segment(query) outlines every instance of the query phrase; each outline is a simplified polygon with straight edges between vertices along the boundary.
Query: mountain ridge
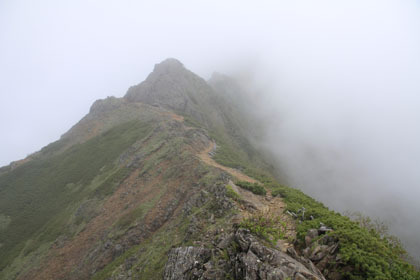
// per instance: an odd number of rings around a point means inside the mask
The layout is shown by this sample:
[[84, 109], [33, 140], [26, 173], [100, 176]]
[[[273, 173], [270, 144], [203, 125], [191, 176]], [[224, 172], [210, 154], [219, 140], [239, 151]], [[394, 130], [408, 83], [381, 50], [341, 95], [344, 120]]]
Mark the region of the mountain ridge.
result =
[[123, 98], [110, 97], [95, 101], [86, 115], [57, 141], [45, 147], [25, 161], [0, 171], [0, 279], [288, 279], [372, 279], [379, 277], [386, 279], [420, 279], [411, 267], [399, 259], [400, 248], [366, 230], [297, 190], [285, 187], [277, 182], [275, 170], [267, 157], [253, 144], [252, 137], [258, 134], [251, 116], [247, 116], [248, 107], [241, 106], [238, 100], [242, 90], [227, 78], [217, 75], [207, 82], [187, 69], [178, 60], [168, 59], [156, 65], [144, 82], [129, 88]]

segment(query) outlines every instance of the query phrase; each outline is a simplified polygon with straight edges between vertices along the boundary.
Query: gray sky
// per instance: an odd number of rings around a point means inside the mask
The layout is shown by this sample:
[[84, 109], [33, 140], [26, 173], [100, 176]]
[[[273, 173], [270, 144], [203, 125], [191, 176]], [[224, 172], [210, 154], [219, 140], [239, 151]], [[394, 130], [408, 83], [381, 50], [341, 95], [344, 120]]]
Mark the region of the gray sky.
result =
[[355, 0], [349, 1], [79, 1], [36, 1], [2, 0], [0, 6], [0, 166], [24, 157], [58, 138], [87, 113], [94, 100], [111, 95], [123, 96], [129, 86], [141, 82], [152, 69], [154, 64], [168, 57], [178, 58], [191, 70], [208, 79], [213, 70], [235, 75], [258, 92], [258, 112], [272, 121], [266, 124], [270, 129], [265, 145], [277, 155], [283, 168], [289, 174], [291, 182], [338, 209], [365, 209], [370, 214], [397, 213], [391, 220], [398, 225], [400, 214], [409, 217], [401, 223], [404, 229], [413, 217], [415, 226], [411, 227], [420, 230], [417, 201], [420, 194], [420, 147], [420, 1]]
[[[0, 3], [0, 127], [2, 134], [0, 141], [0, 166], [21, 158], [55, 140], [84, 115], [93, 101], [108, 95], [122, 96], [128, 87], [143, 80], [156, 63], [168, 57], [176, 57], [192, 70], [207, 78], [213, 70], [228, 72], [260, 66], [259, 75], [273, 75], [275, 80], [290, 79], [290, 86], [306, 84], [308, 91], [313, 91], [313, 83], [321, 79], [317, 90], [334, 83], [337, 89], [348, 83], [347, 75], [359, 75], [364, 72], [372, 79], [369, 83], [381, 82], [383, 78], [399, 79], [394, 86], [398, 88], [404, 81], [404, 72], [418, 73], [419, 49], [419, 1], [205, 1], [33, 1], [5, 0]], [[381, 71], [372, 77], [372, 71]]]

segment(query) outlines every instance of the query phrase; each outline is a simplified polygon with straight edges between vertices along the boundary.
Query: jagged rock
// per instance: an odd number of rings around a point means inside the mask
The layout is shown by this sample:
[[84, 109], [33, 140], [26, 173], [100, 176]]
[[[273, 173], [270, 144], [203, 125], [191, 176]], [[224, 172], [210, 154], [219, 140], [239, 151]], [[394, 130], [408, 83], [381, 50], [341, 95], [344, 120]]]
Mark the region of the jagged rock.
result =
[[319, 229], [318, 230], [319, 235], [325, 234], [326, 233], [330, 231], [332, 231], [332, 229], [325, 226], [326, 225], [321, 225]]
[[[248, 240], [249, 249], [241, 254], [247, 253], [245, 258], [243, 255], [239, 259], [239, 263], [235, 272], [237, 279], [286, 279], [288, 276], [291, 279], [324, 279], [321, 273], [313, 265], [312, 271], [300, 262], [300, 258], [296, 259], [278, 250], [263, 245], [258, 241], [246, 230], [239, 229], [235, 235], [235, 240], [240, 240], [243, 244]], [[242, 244], [241, 249], [246, 248], [246, 245]]]
[[[221, 241], [217, 243], [217, 248], [211, 249], [205, 249], [202, 247], [182, 247], [171, 250], [165, 269], [164, 280], [177, 279], [227, 279], [225, 278], [252, 280], [256, 279], [265, 280], [279, 279], [321, 280], [325, 279], [317, 268], [307, 258], [302, 262], [303, 257], [298, 256], [293, 249], [293, 254], [289, 255], [276, 249], [265, 246], [254, 236], [247, 230], [241, 228], [230, 234], [225, 234]], [[222, 248], [224, 253], [220, 253]], [[210, 261], [210, 256], [214, 257]]]
[[195, 119], [204, 121], [205, 119], [201, 111], [200, 104], [212, 104], [209, 100], [214, 94], [212, 88], [201, 78], [185, 68], [182, 63], [175, 59], [169, 58], [155, 65], [153, 72], [149, 75], [145, 81], [136, 86], [130, 87], [124, 98], [130, 102], [140, 102], [154, 106], [185, 113], [186, 114], [194, 117]]
[[200, 279], [196, 277], [198, 277], [203, 274], [205, 269], [204, 264], [208, 262], [211, 256], [211, 251], [205, 248], [201, 247], [191, 247], [181, 247], [173, 249], [170, 251], [167, 264], [165, 268], [164, 275], [164, 279], [168, 280], [189, 279]]
[[233, 234], [229, 234], [228, 236], [224, 238], [218, 243], [217, 247], [221, 249], [226, 249], [232, 242], [234, 238], [234, 235]]
[[[338, 255], [339, 247], [339, 241], [334, 237], [325, 233], [332, 231], [323, 225], [321, 225], [320, 229], [310, 229], [307, 234], [305, 238], [305, 242], [306, 248], [302, 250], [304, 257], [312, 261], [315, 265], [328, 279], [338, 280], [343, 279], [340, 267], [340, 255]], [[313, 237], [318, 235], [325, 234], [315, 242]]]

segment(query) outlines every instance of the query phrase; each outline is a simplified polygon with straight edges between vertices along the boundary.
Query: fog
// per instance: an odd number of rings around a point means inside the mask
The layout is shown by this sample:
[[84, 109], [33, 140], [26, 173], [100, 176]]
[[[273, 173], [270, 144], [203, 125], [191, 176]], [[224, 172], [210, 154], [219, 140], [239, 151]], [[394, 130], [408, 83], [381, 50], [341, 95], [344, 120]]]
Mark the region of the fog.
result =
[[255, 110], [267, 132], [261, 143], [275, 155], [280, 169], [291, 186], [299, 187], [336, 210], [362, 210], [366, 213], [390, 221], [393, 231], [403, 238], [412, 253], [420, 251], [419, 187], [420, 139], [420, 23], [420, 5], [418, 1], [269, 1], [160, 1], [15, 1], [0, 1], [0, 159], [0, 166], [21, 158], [56, 140], [85, 114], [94, 100], [111, 95], [123, 96], [129, 86], [143, 81], [155, 64], [168, 57], [175, 57], [184, 63], [186, 67], [208, 79], [214, 70], [237, 77], [254, 95]]

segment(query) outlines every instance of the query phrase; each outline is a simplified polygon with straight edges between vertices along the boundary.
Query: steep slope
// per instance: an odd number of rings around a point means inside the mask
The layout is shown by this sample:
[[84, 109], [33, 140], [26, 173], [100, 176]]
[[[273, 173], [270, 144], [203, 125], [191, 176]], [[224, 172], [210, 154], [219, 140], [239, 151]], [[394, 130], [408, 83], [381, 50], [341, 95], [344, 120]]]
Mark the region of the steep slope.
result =
[[[398, 258], [399, 248], [391, 246], [387, 240], [359, 227], [347, 218], [330, 211], [322, 205], [298, 191], [278, 184], [268, 158], [253, 146], [250, 136], [256, 135], [252, 118], [246, 115], [247, 107], [235, 101], [241, 93], [224, 78], [213, 79], [208, 83], [187, 69], [177, 60], [169, 59], [157, 65], [144, 82], [129, 89], [124, 99], [111, 97], [96, 101], [88, 114], [58, 140], [24, 160], [0, 169], [0, 279], [326, 279], [343, 279], [420, 279], [413, 269]], [[319, 226], [320, 222], [326, 223], [325, 228]]]
[[[58, 279], [66, 276], [75, 279], [88, 278], [92, 270], [112, 260], [116, 249], [112, 246], [114, 239], [120, 240], [117, 249], [123, 251], [160, 228], [177, 211], [180, 203], [195, 192], [200, 190], [200, 183], [203, 179], [211, 183], [219, 176], [217, 170], [211, 173], [198, 161], [195, 154], [210, 143], [205, 133], [199, 129], [188, 129], [174, 115], [139, 104], [137, 109], [149, 110], [146, 123], [142, 113], [130, 121], [124, 114], [125, 122], [120, 121], [120, 113], [130, 110], [125, 104], [113, 110], [114, 116], [111, 121], [116, 123], [113, 128], [105, 130], [108, 120], [100, 124], [105, 133], [96, 132], [90, 128], [97, 126], [98, 118], [85, 118], [55, 145], [59, 149], [46, 148], [37, 158], [2, 177], [2, 213], [12, 219], [2, 236], [4, 258], [2, 265], [9, 261], [9, 267], [2, 273], [9, 276], [15, 270], [20, 272], [19, 279]], [[82, 144], [76, 144], [67, 149], [61, 150], [70, 141], [80, 140], [78, 137], [82, 134], [87, 138]], [[42, 254], [42, 264], [36, 270], [31, 269]], [[28, 271], [23, 274], [21, 264], [17, 262], [26, 261]], [[93, 133], [93, 135], [79, 133], [79, 130]], [[24, 196], [26, 192], [31, 192], [31, 197]], [[31, 181], [31, 185], [18, 183]], [[21, 203], [18, 198], [21, 196], [25, 198]], [[131, 227], [133, 223], [139, 223], [137, 227]], [[69, 138], [72, 133], [76, 136]], [[14, 188], [15, 192], [7, 187]]]

